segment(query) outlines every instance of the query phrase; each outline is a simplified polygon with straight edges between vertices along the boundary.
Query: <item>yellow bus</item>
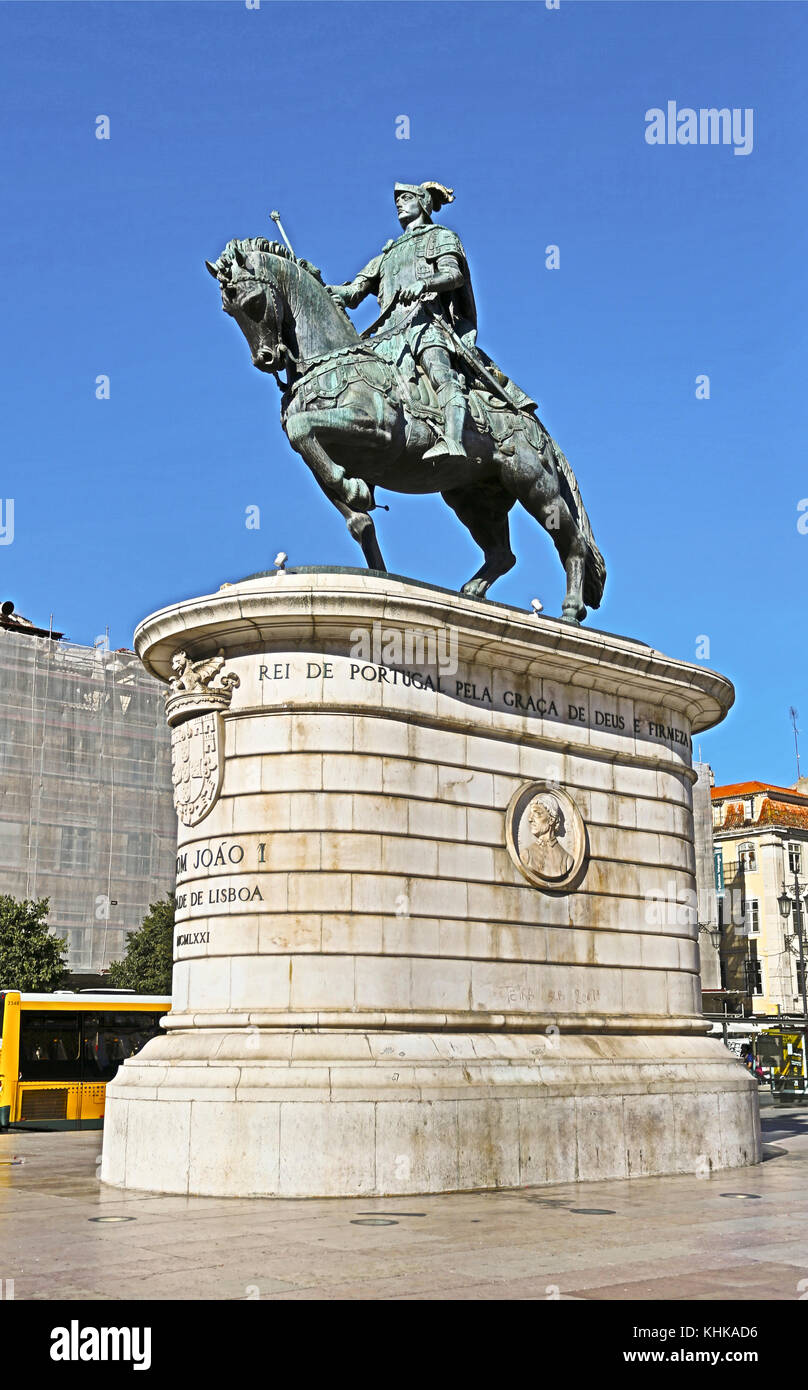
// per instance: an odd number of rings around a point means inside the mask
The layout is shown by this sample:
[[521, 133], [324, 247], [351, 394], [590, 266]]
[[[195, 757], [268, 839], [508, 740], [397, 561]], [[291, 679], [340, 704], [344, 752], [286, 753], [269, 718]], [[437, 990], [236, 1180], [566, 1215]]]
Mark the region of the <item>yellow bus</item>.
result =
[[785, 1027], [771, 1027], [760, 1033], [754, 1041], [755, 1052], [762, 1064], [768, 1071], [772, 1093], [785, 1103], [805, 1100], [808, 1096], [808, 1069], [806, 1065], [806, 1040], [803, 1032]]
[[161, 1032], [160, 1019], [171, 1009], [170, 997], [138, 995], [127, 991], [90, 991], [78, 993], [27, 993], [0, 990], [0, 1131], [11, 1125], [36, 1129], [98, 1129], [103, 1123], [106, 1084], [114, 1077], [120, 1063], [140, 1050], [148, 1040]]

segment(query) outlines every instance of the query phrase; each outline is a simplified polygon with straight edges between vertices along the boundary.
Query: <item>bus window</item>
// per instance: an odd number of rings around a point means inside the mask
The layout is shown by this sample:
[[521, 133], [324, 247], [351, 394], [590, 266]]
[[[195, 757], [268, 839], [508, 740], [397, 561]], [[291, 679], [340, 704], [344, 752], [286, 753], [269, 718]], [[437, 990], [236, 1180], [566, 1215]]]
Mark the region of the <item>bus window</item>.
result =
[[139, 1052], [148, 1040], [160, 1032], [158, 1024], [160, 1014], [106, 1012], [102, 1014], [86, 1014], [83, 1019], [83, 1042], [84, 1082], [112, 1080], [122, 1062]]
[[81, 1071], [78, 1014], [59, 1012], [51, 1014], [22, 1010], [20, 1022], [19, 1076], [22, 1081], [77, 1081], [81, 1079]]

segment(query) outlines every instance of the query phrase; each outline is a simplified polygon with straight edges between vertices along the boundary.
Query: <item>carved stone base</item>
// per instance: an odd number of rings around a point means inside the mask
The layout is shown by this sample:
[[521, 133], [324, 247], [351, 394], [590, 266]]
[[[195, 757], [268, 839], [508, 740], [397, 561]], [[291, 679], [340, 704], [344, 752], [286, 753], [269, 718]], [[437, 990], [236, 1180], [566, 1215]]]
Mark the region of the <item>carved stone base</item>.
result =
[[147, 1190], [223, 1195], [306, 1196], [424, 1192], [730, 1167], [759, 1160], [756, 1083], [707, 1031], [700, 1010], [691, 802], [691, 735], [719, 722], [732, 700], [731, 685], [706, 669], [669, 660], [645, 645], [375, 574], [290, 572], [250, 580], [156, 614], [140, 627], [135, 643], [148, 668], [167, 679], [178, 647], [196, 663], [220, 651], [237, 679], [216, 739], [190, 721], [179, 725], [182, 811], [178, 851], [176, 958], [170, 1032], [123, 1066], [108, 1089], [102, 1176], [106, 1182]]
[[104, 1180], [120, 1186], [200, 1195], [297, 1197], [420, 1193], [555, 1183], [681, 1172], [702, 1173], [759, 1161], [758, 1101], [738, 1063], [714, 1040], [694, 1037], [580, 1036], [321, 1031], [261, 1032], [213, 1032], [201, 1036], [179, 1035], [149, 1044], [149, 1058], [122, 1068], [105, 1124]]

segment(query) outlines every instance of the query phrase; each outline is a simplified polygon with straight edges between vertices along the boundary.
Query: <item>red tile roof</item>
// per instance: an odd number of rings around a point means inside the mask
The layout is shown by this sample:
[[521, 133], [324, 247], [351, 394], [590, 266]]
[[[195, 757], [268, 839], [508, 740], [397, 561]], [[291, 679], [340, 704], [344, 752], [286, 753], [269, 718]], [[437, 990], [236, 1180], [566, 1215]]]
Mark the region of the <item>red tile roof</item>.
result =
[[802, 796], [808, 803], [808, 796], [791, 788], [783, 787], [768, 783], [750, 781], [738, 784], [731, 784], [724, 786], [718, 786], [711, 788], [711, 798], [717, 800], [738, 796], [750, 796], [762, 792], [779, 792], [791, 796]]
[[776, 824], [808, 830], [808, 798], [804, 798], [807, 804], [803, 806], [766, 799], [763, 804], [757, 824]]
[[743, 802], [729, 802], [723, 809], [723, 815], [720, 824], [714, 827], [716, 831], [736, 830], [746, 827], [752, 828], [756, 826], [777, 825], [787, 828], [795, 828], [808, 831], [808, 797], [802, 797], [803, 804], [781, 801], [768, 797], [763, 800], [758, 817], [748, 818]]

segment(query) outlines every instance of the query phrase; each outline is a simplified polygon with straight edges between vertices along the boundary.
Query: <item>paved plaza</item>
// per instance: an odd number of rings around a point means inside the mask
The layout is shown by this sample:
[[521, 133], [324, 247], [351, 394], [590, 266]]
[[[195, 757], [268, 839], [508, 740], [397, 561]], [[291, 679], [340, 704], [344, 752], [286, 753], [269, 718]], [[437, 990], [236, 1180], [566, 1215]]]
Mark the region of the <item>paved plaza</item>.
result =
[[13, 1133], [0, 1136], [0, 1241], [3, 1279], [13, 1279], [15, 1299], [449, 1300], [560, 1299], [619, 1300], [799, 1300], [808, 1284], [808, 1108], [763, 1108], [764, 1163], [707, 1176], [674, 1176], [474, 1193], [388, 1199], [264, 1200], [185, 1198], [124, 1192], [101, 1185], [98, 1178], [101, 1133]]

